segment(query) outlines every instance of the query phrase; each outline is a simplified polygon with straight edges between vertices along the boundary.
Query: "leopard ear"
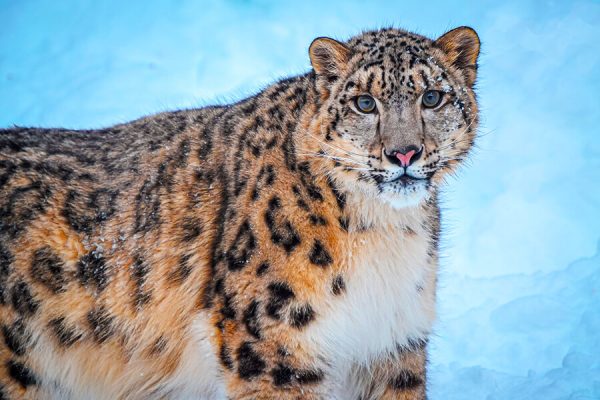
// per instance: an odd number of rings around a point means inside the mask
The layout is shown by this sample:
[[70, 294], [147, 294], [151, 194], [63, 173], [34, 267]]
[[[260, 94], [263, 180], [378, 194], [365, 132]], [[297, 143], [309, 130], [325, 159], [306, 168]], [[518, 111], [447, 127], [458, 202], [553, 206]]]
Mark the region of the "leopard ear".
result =
[[450, 63], [462, 72], [469, 87], [472, 87], [475, 81], [477, 72], [477, 60], [480, 48], [480, 41], [476, 31], [469, 27], [464, 26], [451, 30], [440, 37], [434, 42], [437, 47], [444, 51], [447, 56]]
[[309, 54], [312, 65], [317, 75], [323, 76], [329, 81], [333, 81], [344, 71], [351, 56], [351, 50], [344, 44], [330, 38], [324, 37], [319, 37], [312, 42], [309, 48]]

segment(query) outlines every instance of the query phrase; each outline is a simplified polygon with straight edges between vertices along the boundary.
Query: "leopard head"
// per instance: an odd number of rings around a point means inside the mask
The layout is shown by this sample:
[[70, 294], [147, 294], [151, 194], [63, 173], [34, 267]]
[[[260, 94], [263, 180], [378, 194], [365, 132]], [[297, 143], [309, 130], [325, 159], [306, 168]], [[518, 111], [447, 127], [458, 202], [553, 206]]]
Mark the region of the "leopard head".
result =
[[476, 135], [478, 119], [478, 110], [474, 90], [479, 50], [479, 38], [473, 28], [461, 27], [450, 31], [435, 40], [397, 29], [386, 29], [364, 33], [344, 43], [325, 37], [314, 39], [308, 52], [315, 72], [319, 106], [309, 133], [315, 147], [314, 156], [329, 160], [328, 175], [348, 192], [355, 191], [388, 203], [395, 208], [413, 206], [426, 200], [468, 154]]

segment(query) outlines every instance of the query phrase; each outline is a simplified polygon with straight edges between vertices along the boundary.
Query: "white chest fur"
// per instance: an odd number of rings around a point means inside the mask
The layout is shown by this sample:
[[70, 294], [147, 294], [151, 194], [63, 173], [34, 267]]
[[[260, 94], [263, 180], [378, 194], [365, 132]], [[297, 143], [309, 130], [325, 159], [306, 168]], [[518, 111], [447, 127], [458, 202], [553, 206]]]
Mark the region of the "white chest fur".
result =
[[429, 233], [423, 226], [423, 216], [417, 211], [396, 215], [397, 219], [381, 220], [377, 227], [351, 235], [347, 250], [347, 268], [345, 272], [346, 290], [344, 294], [333, 298], [324, 313], [306, 332], [311, 343], [341, 371], [356, 363], [368, 365], [383, 354], [394, 350], [397, 345], [407, 345], [408, 341], [425, 338], [429, 334], [435, 315], [435, 280], [436, 266], [428, 255]]

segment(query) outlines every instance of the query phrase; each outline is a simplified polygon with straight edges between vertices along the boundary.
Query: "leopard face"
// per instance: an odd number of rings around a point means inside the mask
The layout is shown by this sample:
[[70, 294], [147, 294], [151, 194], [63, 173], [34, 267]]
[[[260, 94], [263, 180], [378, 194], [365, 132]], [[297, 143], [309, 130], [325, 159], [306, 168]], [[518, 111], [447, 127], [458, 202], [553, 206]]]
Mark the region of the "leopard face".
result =
[[471, 28], [456, 28], [434, 41], [417, 35], [394, 29], [364, 33], [343, 44], [328, 38], [315, 39], [310, 48], [311, 61], [317, 76], [317, 86], [323, 102], [317, 117], [319, 121], [311, 133], [312, 139], [320, 143], [316, 156], [332, 160], [328, 174], [349, 192], [357, 192], [388, 203], [397, 208], [418, 204], [431, 196], [442, 181], [467, 156], [475, 138], [477, 125], [477, 106], [473, 88], [476, 74], [479, 39]]

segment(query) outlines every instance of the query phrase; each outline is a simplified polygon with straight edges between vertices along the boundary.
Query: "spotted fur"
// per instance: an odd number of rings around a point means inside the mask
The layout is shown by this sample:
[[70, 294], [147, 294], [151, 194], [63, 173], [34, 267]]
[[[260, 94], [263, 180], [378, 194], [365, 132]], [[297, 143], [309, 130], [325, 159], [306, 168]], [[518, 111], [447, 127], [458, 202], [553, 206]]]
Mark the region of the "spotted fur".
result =
[[[234, 104], [159, 114], [102, 130], [82, 131], [14, 127], [0, 132], [0, 398], [126, 399], [422, 399], [426, 396], [425, 347], [434, 317], [439, 217], [437, 194], [444, 177], [469, 153], [477, 128], [477, 107], [473, 90], [479, 46], [477, 35], [469, 28], [458, 28], [434, 40], [394, 28], [367, 32], [343, 42], [321, 37], [310, 45], [311, 72], [274, 83], [256, 95]], [[423, 146], [420, 158], [404, 170], [385, 152], [411, 145]], [[439, 90], [444, 98], [438, 108], [425, 110], [420, 102], [425, 90]], [[354, 99], [366, 93], [376, 99], [377, 113], [361, 113]]]

